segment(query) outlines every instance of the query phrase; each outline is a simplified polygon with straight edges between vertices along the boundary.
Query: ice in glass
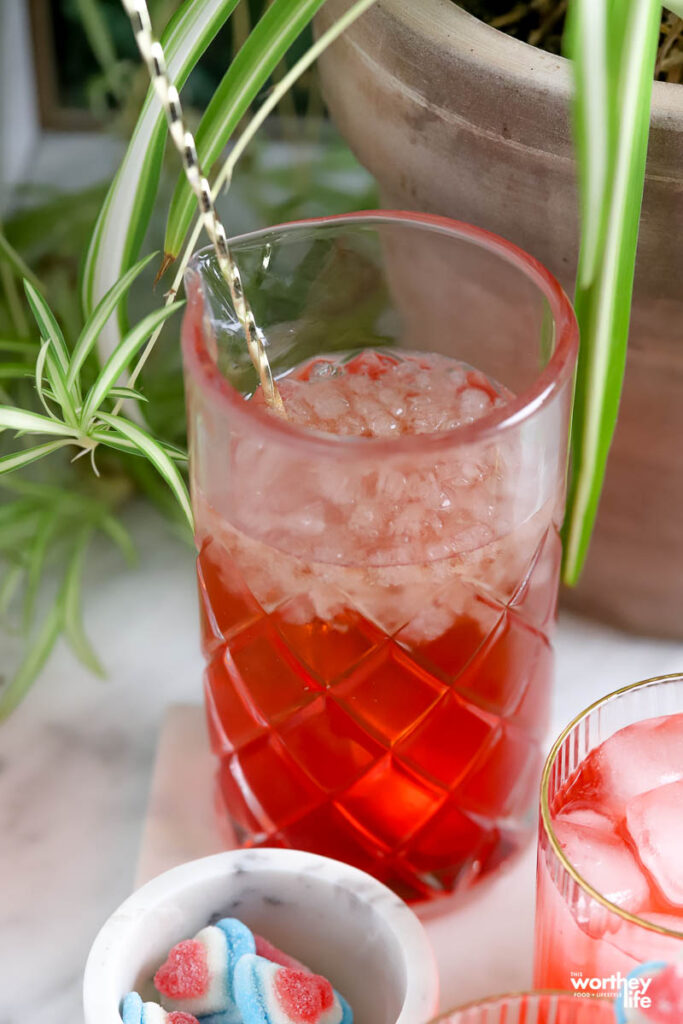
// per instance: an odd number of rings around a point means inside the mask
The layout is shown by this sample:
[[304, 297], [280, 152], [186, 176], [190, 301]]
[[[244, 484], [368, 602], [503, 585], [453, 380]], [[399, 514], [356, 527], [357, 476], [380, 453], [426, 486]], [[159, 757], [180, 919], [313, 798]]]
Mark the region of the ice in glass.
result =
[[189, 304], [184, 333], [192, 467], [209, 729], [218, 761], [218, 801], [244, 843], [306, 848], [360, 865], [414, 900], [466, 888], [520, 847], [530, 833], [540, 769], [540, 746], [547, 724], [565, 475], [567, 419], [576, 339], [572, 311], [558, 286], [535, 262], [487, 235], [442, 221], [380, 213], [271, 230], [237, 242], [235, 250], [257, 318], [264, 329], [286, 412], [284, 420], [266, 408], [245, 357], [243, 342], [211, 256], [200, 254], [188, 278]]

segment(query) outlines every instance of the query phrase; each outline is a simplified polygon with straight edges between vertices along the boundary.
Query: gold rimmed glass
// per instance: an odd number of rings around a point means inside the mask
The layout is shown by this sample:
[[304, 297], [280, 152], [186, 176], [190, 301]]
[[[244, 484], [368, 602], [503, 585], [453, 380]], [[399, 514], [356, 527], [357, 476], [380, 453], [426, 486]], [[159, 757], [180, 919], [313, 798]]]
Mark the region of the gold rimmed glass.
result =
[[646, 720], [683, 713], [683, 675], [676, 674], [647, 680], [621, 689], [595, 703], [568, 725], [551, 750], [542, 777], [536, 918], [535, 983], [538, 987], [575, 988], [579, 979], [598, 979], [607, 991], [612, 977], [624, 976], [640, 965], [655, 961], [672, 961], [683, 956], [683, 912], [680, 917], [680, 929], [674, 916], [664, 922], [662, 914], [652, 914], [653, 920], [637, 916], [609, 901], [583, 878], [562, 849], [553, 826], [552, 811], [557, 795], [587, 756], [607, 739], [626, 727]]
[[588, 998], [580, 998], [570, 993], [548, 991], [510, 994], [478, 1001], [450, 1011], [434, 1020], [431, 1024], [613, 1024], [612, 1008], [604, 1001]]

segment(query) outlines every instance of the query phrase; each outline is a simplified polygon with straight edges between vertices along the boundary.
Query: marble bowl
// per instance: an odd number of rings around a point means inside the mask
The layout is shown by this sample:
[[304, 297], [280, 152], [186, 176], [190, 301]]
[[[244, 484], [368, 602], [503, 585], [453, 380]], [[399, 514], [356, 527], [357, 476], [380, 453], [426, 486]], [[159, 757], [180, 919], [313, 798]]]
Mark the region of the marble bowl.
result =
[[151, 880], [126, 900], [102, 927], [90, 951], [84, 978], [85, 1024], [121, 1024], [119, 1009], [123, 996], [133, 988], [150, 998], [149, 981], [173, 944], [191, 936], [210, 921], [225, 916], [239, 917], [250, 927], [330, 979], [353, 1007], [355, 1024], [423, 1024], [437, 1011], [438, 981], [435, 960], [425, 932], [415, 915], [394, 893], [363, 872], [333, 860], [293, 850], [261, 849], [230, 851], [183, 864]]

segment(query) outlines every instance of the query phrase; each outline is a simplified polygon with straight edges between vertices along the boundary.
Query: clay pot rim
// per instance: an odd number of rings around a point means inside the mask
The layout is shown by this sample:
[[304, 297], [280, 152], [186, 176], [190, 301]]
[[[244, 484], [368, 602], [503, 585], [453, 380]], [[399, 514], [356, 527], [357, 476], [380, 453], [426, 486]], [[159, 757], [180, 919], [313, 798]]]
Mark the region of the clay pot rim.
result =
[[[453, 0], [386, 0], [368, 12], [371, 16], [394, 19], [404, 25], [406, 30], [418, 33], [433, 48], [460, 54], [464, 60], [489, 72], [492, 68], [507, 78], [514, 78], [547, 97], [549, 91], [566, 102], [571, 92], [570, 62], [564, 57], [550, 53], [492, 27], [462, 8]], [[654, 130], [670, 129], [674, 125], [683, 129], [683, 85], [655, 80], [652, 98], [652, 126]], [[354, 33], [354, 44], [362, 49], [363, 32]]]

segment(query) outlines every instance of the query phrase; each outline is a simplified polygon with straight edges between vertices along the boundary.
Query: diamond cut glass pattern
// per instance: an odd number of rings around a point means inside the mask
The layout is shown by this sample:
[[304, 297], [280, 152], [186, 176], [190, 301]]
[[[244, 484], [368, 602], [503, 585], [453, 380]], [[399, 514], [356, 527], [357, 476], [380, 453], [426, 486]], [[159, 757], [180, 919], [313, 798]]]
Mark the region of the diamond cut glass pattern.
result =
[[[512, 607], [495, 606], [487, 593], [475, 605], [485, 611], [479, 622], [469, 616], [449, 629], [459, 637], [457, 654], [431, 674], [423, 646], [414, 658], [400, 634], [384, 638], [375, 625], [352, 608], [334, 622], [295, 622], [300, 612], [310, 612], [303, 598], [295, 598], [294, 623], [288, 621], [289, 603], [255, 614], [255, 600], [240, 580], [242, 619], [228, 629], [228, 638], [215, 650], [206, 672], [207, 709], [213, 746], [223, 765], [219, 779], [223, 798], [239, 834], [247, 843], [300, 846], [341, 857], [388, 881], [405, 896], [415, 899], [468, 887], [528, 838], [540, 765], [539, 734], [546, 725], [551, 653], [548, 638]], [[211, 621], [226, 621], [225, 607], [211, 608]], [[534, 586], [533, 573], [523, 582], [526, 590]], [[228, 607], [237, 607], [229, 594]]]

